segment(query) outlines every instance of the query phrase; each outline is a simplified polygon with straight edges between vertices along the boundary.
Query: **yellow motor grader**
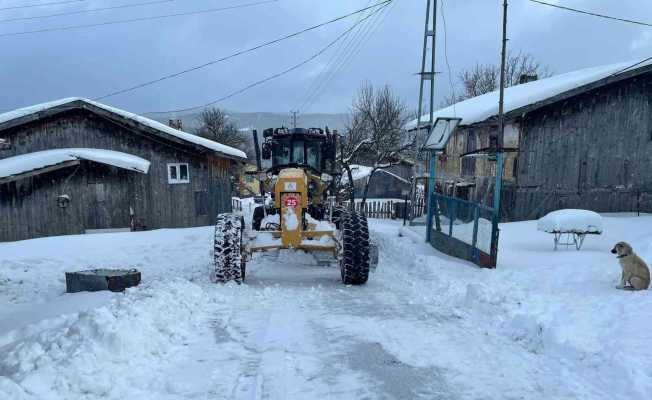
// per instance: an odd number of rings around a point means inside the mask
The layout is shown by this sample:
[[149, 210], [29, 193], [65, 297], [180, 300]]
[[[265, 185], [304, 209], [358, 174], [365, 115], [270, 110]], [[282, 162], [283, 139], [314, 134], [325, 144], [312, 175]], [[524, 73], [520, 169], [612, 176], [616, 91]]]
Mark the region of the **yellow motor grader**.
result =
[[[246, 271], [246, 262], [251, 259], [253, 253], [283, 249], [330, 254], [333, 260], [339, 261], [342, 282], [346, 284], [359, 285], [367, 282], [370, 270], [377, 263], [377, 249], [370, 242], [366, 216], [337, 205], [335, 195], [335, 183], [340, 174], [336, 167], [337, 135], [318, 128], [270, 128], [263, 131], [262, 159], [271, 160], [271, 167], [264, 171], [265, 176], [261, 183], [261, 203], [254, 208], [251, 224], [245, 224], [244, 216], [234, 213], [219, 214], [216, 225], [214, 248], [214, 281], [244, 283]], [[257, 134], [254, 130], [254, 142], [257, 153], [258, 170], [262, 172], [260, 151], [258, 145]], [[265, 194], [265, 188], [270, 188], [270, 192]]]

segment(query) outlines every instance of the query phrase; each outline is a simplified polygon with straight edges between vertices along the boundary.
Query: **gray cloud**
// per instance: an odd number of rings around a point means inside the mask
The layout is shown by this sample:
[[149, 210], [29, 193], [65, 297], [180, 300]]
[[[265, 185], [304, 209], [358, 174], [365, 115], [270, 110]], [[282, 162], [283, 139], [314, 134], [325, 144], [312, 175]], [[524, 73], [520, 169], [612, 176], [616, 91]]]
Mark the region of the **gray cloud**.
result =
[[[282, 0], [273, 4], [209, 14], [80, 30], [1, 38], [2, 60], [0, 68], [0, 108], [9, 109], [67, 96], [94, 97], [216, 58], [365, 6], [369, 0], [323, 1]], [[525, 0], [511, 0], [509, 16], [509, 49], [527, 51], [558, 73], [591, 66], [644, 58], [652, 55], [652, 28], [602, 20], [533, 4]], [[375, 84], [389, 84], [412, 106], [416, 107], [418, 80], [414, 74], [419, 70], [425, 6], [425, 0], [397, 0], [383, 22], [358, 53], [330, 83], [309, 111], [316, 112], [345, 112], [360, 83], [366, 79]], [[136, 112], [181, 108], [210, 101], [259, 79], [282, 70], [310, 56], [354, 22], [354, 18], [257, 52], [143, 89], [108, 99], [107, 103]], [[499, 62], [501, 4], [500, 0], [445, 0], [447, 51], [452, 77], [476, 62], [493, 63]], [[297, 71], [220, 104], [231, 110], [287, 112], [298, 105], [320, 70], [330, 58], [328, 54]], [[243, 3], [247, 0], [186, 0], [153, 6], [75, 16], [0, 24], [0, 33], [194, 10]], [[641, 0], [559, 0], [559, 4], [652, 22], [652, 4]], [[448, 68], [445, 62], [443, 25], [440, 18], [437, 55], [437, 104], [450, 93]], [[0, 12], [1, 18], [81, 9], [81, 4]], [[129, 3], [125, 1], [90, 1], [82, 7], [90, 8]], [[18, 0], [10, 0], [7, 5], [18, 4]]]

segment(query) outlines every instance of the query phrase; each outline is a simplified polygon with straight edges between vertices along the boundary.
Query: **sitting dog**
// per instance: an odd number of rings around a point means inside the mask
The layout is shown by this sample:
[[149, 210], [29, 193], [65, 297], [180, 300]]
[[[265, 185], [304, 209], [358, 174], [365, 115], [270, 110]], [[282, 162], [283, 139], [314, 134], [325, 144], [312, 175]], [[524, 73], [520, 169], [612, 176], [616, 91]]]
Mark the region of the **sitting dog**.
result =
[[641, 290], [648, 289], [650, 282], [650, 272], [648, 267], [644, 261], [639, 256], [635, 254], [631, 246], [625, 242], [618, 242], [610, 252], [617, 255], [622, 269], [620, 284], [616, 287], [619, 289], [636, 290]]

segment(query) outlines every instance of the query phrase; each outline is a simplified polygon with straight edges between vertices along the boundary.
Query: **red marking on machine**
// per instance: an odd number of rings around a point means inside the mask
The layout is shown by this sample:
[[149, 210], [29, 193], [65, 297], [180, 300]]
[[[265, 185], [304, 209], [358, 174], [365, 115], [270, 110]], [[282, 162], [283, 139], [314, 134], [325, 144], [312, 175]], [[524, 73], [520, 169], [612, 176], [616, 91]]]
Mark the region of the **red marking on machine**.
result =
[[289, 208], [294, 208], [298, 206], [299, 202], [298, 196], [294, 195], [286, 195], [285, 198], [285, 206]]

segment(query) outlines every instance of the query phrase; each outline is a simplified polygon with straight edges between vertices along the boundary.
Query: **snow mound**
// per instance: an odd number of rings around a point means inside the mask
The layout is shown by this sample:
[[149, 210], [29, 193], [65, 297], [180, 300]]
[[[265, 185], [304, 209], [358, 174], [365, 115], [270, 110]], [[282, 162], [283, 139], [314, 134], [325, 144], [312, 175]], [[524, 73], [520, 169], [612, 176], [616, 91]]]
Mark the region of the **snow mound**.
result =
[[551, 212], [538, 220], [537, 226], [537, 230], [549, 233], [559, 232], [566, 233], [602, 233], [603, 229], [603, 223], [602, 218], [599, 214], [592, 211], [575, 209], [564, 209]]
[[0, 362], [0, 399], [20, 399], [123, 398], [128, 393], [140, 392], [145, 398], [152, 388], [142, 387], [144, 382], [150, 382], [149, 376], [164, 365], [170, 354], [181, 348], [194, 329], [196, 316], [204, 303], [204, 293], [200, 287], [187, 281], [177, 280], [152, 285], [148, 288], [133, 288], [106, 306], [63, 317], [65, 322], [4, 347], [3, 358]]
[[11, 176], [59, 164], [67, 161], [82, 160], [87, 160], [135, 171], [142, 173], [148, 173], [150, 162], [142, 158], [130, 154], [109, 150], [85, 148], [65, 148], [40, 151], [11, 157], [0, 160], [0, 178]]

